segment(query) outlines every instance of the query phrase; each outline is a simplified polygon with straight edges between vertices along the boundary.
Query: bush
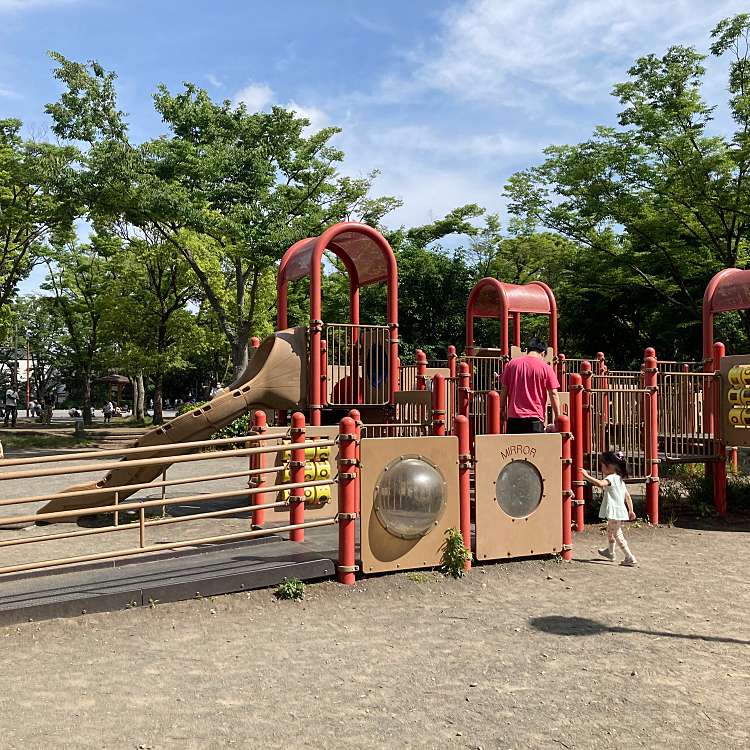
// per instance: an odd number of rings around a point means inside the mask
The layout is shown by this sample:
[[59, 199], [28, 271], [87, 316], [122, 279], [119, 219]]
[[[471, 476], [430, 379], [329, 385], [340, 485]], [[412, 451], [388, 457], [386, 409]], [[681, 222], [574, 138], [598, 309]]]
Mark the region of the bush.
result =
[[[251, 433], [252, 423], [251, 415], [248, 413], [239, 417], [228, 425], [211, 435], [211, 439], [216, 439], [247, 436]], [[199, 401], [182, 404], [176, 412], [176, 416], [180, 416], [204, 405], [208, 401]]]
[[275, 592], [276, 599], [298, 601], [303, 600], [305, 591], [305, 584], [299, 578], [291, 578], [285, 580], [279, 584]]
[[449, 528], [445, 533], [446, 538], [441, 548], [442, 556], [442, 568], [445, 574], [455, 578], [461, 578], [465, 573], [464, 564], [471, 559], [471, 552], [465, 547], [461, 533], [457, 528]]

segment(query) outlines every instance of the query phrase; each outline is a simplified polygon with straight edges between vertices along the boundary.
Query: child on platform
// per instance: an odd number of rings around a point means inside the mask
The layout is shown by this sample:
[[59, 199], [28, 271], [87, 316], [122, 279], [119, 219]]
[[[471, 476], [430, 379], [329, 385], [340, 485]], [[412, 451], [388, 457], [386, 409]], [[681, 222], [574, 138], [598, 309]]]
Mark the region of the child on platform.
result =
[[620, 565], [635, 566], [638, 562], [632, 553], [624, 536], [623, 529], [624, 521], [635, 520], [632, 499], [624, 482], [627, 477], [627, 465], [622, 453], [607, 451], [602, 454], [601, 463], [603, 479], [597, 479], [584, 470], [582, 472], [584, 479], [591, 484], [602, 489], [602, 500], [599, 513], [600, 518], [607, 520], [608, 547], [597, 550], [600, 555], [610, 561], [615, 561], [615, 545], [619, 546], [626, 556]]

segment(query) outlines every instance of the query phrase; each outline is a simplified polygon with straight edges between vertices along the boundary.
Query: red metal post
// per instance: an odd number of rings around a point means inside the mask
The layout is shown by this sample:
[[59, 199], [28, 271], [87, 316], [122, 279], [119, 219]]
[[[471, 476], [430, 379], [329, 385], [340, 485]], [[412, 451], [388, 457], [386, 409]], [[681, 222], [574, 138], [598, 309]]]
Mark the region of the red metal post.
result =
[[[593, 471], [597, 469], [596, 462], [597, 457], [593, 455], [592, 450], [592, 404], [591, 406], [592, 396], [591, 392], [592, 386], [592, 367], [590, 361], [584, 360], [581, 365], [581, 374], [583, 389], [582, 395], [583, 429], [584, 468]], [[587, 484], [584, 487], [584, 497], [587, 502], [591, 502], [593, 496], [592, 487]]]
[[457, 356], [456, 347], [453, 345], [449, 345], [447, 357], [448, 361], [449, 376], [452, 378], [456, 378], [457, 364]]
[[[357, 468], [359, 467], [361, 458], [361, 432], [363, 424], [359, 409], [351, 409], [348, 416], [355, 421], [356, 453]], [[355, 494], [356, 512], [360, 514], [360, 510], [361, 487], [360, 483], [361, 479], [360, 474], [357, 470]]]
[[573, 445], [572, 484], [574, 493], [575, 519], [575, 525], [576, 531], [582, 531], [584, 527], [584, 483], [582, 475], [584, 456], [583, 417], [583, 410], [582, 406], [583, 394], [582, 377], [577, 373], [570, 373], [570, 411], [571, 429], [573, 437]]
[[572, 486], [572, 448], [571, 444], [572, 438], [570, 418], [561, 414], [556, 421], [556, 428], [562, 438], [562, 468], [562, 558], [567, 561], [572, 560], [572, 499], [573, 495]]
[[558, 380], [560, 384], [560, 388], [562, 392], [568, 392], [566, 358], [564, 354], [560, 354], [557, 358], [557, 368]]
[[321, 402], [325, 407], [328, 403], [328, 370], [327, 347], [327, 340], [323, 339], [321, 341]]
[[[290, 525], [303, 524], [305, 508], [304, 488], [299, 487], [291, 490], [290, 495]], [[291, 483], [304, 483], [305, 463], [305, 448], [293, 448], [291, 451], [290, 470]], [[305, 443], [305, 416], [300, 412], [295, 412], [292, 416], [291, 438], [292, 444]], [[296, 542], [304, 542], [304, 529], [295, 529], [290, 532], [290, 540]]]
[[[454, 419], [453, 432], [458, 438], [460, 524], [460, 529], [466, 549], [471, 550], [470, 488], [470, 471], [472, 459], [470, 451], [470, 436], [468, 419], [463, 415], [456, 415]], [[465, 565], [466, 570], [471, 569], [471, 559]]]
[[353, 585], [355, 581], [355, 537], [357, 512], [356, 485], [357, 470], [356, 461], [356, 425], [352, 418], [346, 417], [340, 421], [339, 432], [339, 465], [338, 478], [339, 488], [338, 492], [339, 508], [338, 518], [339, 534], [339, 546], [337, 570], [337, 579], [341, 584]]
[[[254, 411], [252, 426], [253, 432], [261, 435], [267, 431], [267, 420], [265, 412], [261, 410]], [[252, 526], [261, 528], [265, 522], [265, 509], [252, 511]], [[250, 469], [256, 468], [262, 470], [265, 466], [266, 454], [258, 454], [255, 456], [250, 456]], [[251, 494], [251, 505], [262, 505], [266, 503], [266, 497], [265, 493]], [[259, 473], [253, 486], [260, 488], [266, 484], [265, 475]]]
[[458, 387], [458, 413], [468, 419], [469, 415], [470, 395], [470, 385], [471, 377], [468, 363], [463, 362], [459, 364]]
[[446, 415], [446, 382], [444, 376], [439, 373], [432, 378], [431, 405], [432, 412], [431, 431], [432, 436], [444, 436], [446, 433], [446, 427], [445, 423]]
[[521, 314], [515, 311], [512, 315], [513, 324], [514, 336], [513, 335], [515, 346], [520, 348], [522, 344], [521, 341]]
[[426, 390], [426, 381], [425, 377], [427, 365], [427, 355], [419, 348], [416, 352], [416, 390], [421, 391]]
[[650, 465], [646, 488], [646, 507], [649, 520], [656, 526], [659, 522], [659, 464], [658, 441], [658, 364], [655, 356], [647, 356], [644, 361], [644, 387], [648, 390], [647, 399], [648, 417], [646, 423], [647, 433], [646, 437], [647, 459]]
[[500, 394], [494, 390], [487, 393], [487, 426], [488, 434], [501, 434]]
[[728, 448], [732, 474], [734, 475], [738, 475], [739, 471], [738, 452], [738, 448], [735, 446]]
[[[715, 377], [713, 384], [711, 423], [710, 428], [714, 435], [718, 449], [718, 458], [713, 467], [713, 478], [714, 500], [716, 511], [721, 515], [725, 515], [727, 511], [727, 477], [726, 454], [726, 441], [721, 437], [722, 429], [720, 424], [721, 416], [721, 406], [720, 402], [721, 394], [720, 381]], [[725, 354], [725, 345], [720, 342], [715, 342], [713, 352], [713, 370], [718, 373], [721, 368], [721, 361]]]

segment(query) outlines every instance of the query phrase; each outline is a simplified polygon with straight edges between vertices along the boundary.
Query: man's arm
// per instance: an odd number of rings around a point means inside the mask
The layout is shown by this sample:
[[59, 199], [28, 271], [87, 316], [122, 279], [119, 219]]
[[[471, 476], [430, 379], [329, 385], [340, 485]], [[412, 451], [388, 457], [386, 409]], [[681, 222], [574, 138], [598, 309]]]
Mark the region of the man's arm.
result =
[[500, 414], [502, 415], [504, 412], [507, 399], [508, 392], [506, 386], [502, 384], [500, 391]]
[[554, 417], [557, 420], [560, 416], [560, 402], [557, 388], [553, 388], [548, 390], [549, 397]]

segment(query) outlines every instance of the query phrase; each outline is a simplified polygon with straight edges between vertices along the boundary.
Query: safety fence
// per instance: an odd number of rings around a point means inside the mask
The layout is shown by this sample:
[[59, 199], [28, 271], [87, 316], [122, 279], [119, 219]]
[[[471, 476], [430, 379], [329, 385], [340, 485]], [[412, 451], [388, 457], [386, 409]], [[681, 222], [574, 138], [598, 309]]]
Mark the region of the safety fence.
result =
[[[305, 530], [338, 523], [335, 514], [305, 521], [305, 492], [332, 485], [333, 477], [305, 481], [306, 451], [337, 445], [337, 440], [305, 440], [304, 420], [294, 424], [287, 444], [274, 434], [196, 441], [180, 445], [153, 446], [99, 451], [94, 462], [89, 452], [61, 456], [5, 459], [0, 461], [1, 525], [5, 528], [0, 539], [5, 558], [0, 566], [0, 574], [23, 572], [73, 564], [150, 554], [170, 550], [255, 538], [273, 534], [288, 534], [291, 541], [303, 541]], [[241, 458], [246, 467], [215, 473], [206, 473], [107, 487], [105, 481], [33, 495], [16, 494], [33, 479], [42, 479], [53, 487], [70, 476], [122, 469], [125, 461], [129, 469], [156, 471], [163, 477], [166, 468], [220, 461], [224, 464]], [[270, 509], [288, 511], [288, 522], [271, 529], [255, 529], [249, 520]], [[213, 490], [168, 496], [165, 489], [208, 482]], [[258, 466], [259, 459], [285, 454], [291, 455], [286, 475], [281, 465]], [[50, 532], [52, 524], [74, 522], [88, 527]], [[226, 480], [247, 479], [252, 485], [233, 489]], [[20, 534], [12, 526], [42, 523]], [[217, 527], [201, 523], [208, 520], [224, 522]], [[51, 552], [47, 555], [37, 552], [41, 547]], [[39, 503], [51, 503], [40, 509]], [[108, 461], [119, 456], [121, 461]]]
[[717, 460], [720, 456], [719, 443], [707, 417], [707, 406], [712, 403], [714, 412], [718, 412], [718, 390], [714, 373], [674, 371], [660, 375], [659, 384], [659, 432], [666, 461], [677, 462], [702, 462]]
[[390, 363], [390, 329], [386, 326], [347, 324], [325, 324], [324, 330], [325, 346], [323, 355], [324, 359], [322, 369], [327, 381], [327, 403], [332, 406], [352, 407], [362, 405], [378, 406], [389, 403], [389, 374], [394, 363]]

